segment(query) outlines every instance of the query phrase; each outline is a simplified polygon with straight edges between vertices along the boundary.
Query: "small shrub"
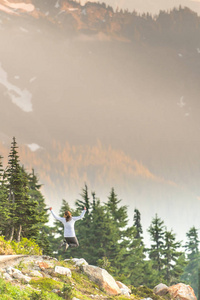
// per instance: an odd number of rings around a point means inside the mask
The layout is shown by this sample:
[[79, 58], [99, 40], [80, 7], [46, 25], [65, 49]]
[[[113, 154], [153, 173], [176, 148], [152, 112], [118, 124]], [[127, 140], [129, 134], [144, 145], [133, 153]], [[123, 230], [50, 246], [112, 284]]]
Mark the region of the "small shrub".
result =
[[112, 267], [110, 262], [106, 256], [102, 257], [104, 258], [98, 260], [97, 263], [98, 267], [99, 267], [106, 270], [107, 272], [111, 274], [114, 273], [114, 268]]
[[72, 297], [73, 288], [72, 285], [68, 284], [64, 284], [64, 285], [61, 291], [61, 295], [63, 299], [70, 300]]
[[34, 240], [30, 239], [30, 240], [26, 238], [22, 238], [20, 242], [11, 241], [11, 245], [16, 254], [33, 255], [42, 255], [42, 251], [38, 245], [36, 244]]
[[9, 241], [6, 241], [3, 236], [0, 236], [0, 255], [11, 255], [16, 254]]

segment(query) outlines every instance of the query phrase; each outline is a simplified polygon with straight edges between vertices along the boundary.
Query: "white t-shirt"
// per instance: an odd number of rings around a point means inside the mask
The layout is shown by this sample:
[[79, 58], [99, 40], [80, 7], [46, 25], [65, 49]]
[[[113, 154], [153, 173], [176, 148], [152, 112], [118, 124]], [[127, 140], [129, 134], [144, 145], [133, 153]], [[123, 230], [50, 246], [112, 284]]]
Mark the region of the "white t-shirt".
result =
[[83, 210], [80, 216], [78, 216], [72, 217], [70, 221], [66, 222], [66, 219], [64, 217], [60, 217], [56, 215], [55, 214], [52, 209], [51, 212], [55, 219], [56, 219], [63, 223], [64, 227], [64, 237], [74, 237], [76, 236], [75, 233], [74, 225], [76, 221], [82, 219], [84, 216], [86, 212], [86, 210]]

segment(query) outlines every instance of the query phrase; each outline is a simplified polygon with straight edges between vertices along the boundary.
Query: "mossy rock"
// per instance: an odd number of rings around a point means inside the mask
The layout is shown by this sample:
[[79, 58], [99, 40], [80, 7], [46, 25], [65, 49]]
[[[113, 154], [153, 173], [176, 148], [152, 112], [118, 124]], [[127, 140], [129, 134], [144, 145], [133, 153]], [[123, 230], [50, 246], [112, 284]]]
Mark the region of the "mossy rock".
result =
[[55, 279], [49, 278], [41, 278], [37, 279], [33, 279], [28, 283], [32, 286], [41, 290], [45, 291], [49, 291], [49, 292], [55, 289], [61, 290], [62, 289], [64, 284], [62, 282], [54, 280]]
[[131, 290], [133, 295], [134, 293], [135, 297], [135, 298], [139, 299], [144, 298], [152, 298], [150, 299], [157, 300], [168, 299], [167, 295], [166, 297], [162, 297], [155, 294], [153, 292], [151, 289], [145, 286], [140, 286], [138, 287], [132, 287]]

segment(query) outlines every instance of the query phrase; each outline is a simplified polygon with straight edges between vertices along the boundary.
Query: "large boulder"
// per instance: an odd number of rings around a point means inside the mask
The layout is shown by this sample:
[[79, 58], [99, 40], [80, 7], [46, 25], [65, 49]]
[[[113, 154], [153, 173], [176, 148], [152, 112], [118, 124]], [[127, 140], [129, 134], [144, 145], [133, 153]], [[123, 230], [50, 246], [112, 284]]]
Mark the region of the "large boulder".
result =
[[90, 280], [96, 283], [99, 287], [103, 289], [110, 295], [117, 295], [121, 294], [121, 291], [113, 277], [104, 269], [95, 266], [89, 265], [81, 266], [81, 270], [88, 276]]
[[154, 287], [153, 292], [157, 295], [162, 296], [168, 293], [168, 286], [162, 283], [158, 284], [158, 285]]
[[121, 291], [121, 294], [124, 295], [130, 296], [131, 292], [130, 287], [129, 289], [126, 285], [119, 281], [116, 281], [117, 284]]
[[78, 258], [73, 258], [71, 259], [67, 259], [63, 260], [66, 261], [64, 262], [71, 261], [76, 264], [74, 265], [78, 267], [79, 267], [83, 265], [88, 265], [87, 261], [85, 259], [81, 258], [80, 259]]
[[60, 266], [56, 266], [55, 269], [55, 273], [62, 274], [62, 275], [66, 275], [67, 277], [71, 277], [72, 273], [71, 275], [71, 270], [68, 268]]
[[191, 286], [181, 283], [174, 285], [169, 287], [168, 290], [172, 298], [179, 300], [197, 300], [196, 295], [195, 297], [194, 291]]

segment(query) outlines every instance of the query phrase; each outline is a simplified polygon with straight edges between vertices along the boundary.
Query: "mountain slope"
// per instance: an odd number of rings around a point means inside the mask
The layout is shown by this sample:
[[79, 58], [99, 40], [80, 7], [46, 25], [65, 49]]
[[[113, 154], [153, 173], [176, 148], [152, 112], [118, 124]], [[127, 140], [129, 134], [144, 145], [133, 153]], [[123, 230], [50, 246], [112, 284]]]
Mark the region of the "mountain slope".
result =
[[[19, 1], [1, 2], [0, 23], [1, 28], [0, 35], [3, 46], [0, 50], [0, 98], [1, 152], [6, 159], [12, 136], [15, 136], [20, 146], [36, 144], [40, 147], [38, 151], [32, 152], [25, 146], [20, 157], [27, 168], [34, 167], [44, 185], [48, 203], [60, 203], [63, 196], [73, 205], [85, 181], [104, 201], [113, 185], [130, 210], [130, 217], [135, 206], [141, 210], [146, 228], [149, 224], [153, 215], [157, 212], [182, 238], [189, 227], [193, 225], [198, 227], [199, 187], [200, 170], [199, 161], [200, 144], [199, 137], [199, 91], [199, 57], [200, 47], [199, 43], [200, 19], [196, 14], [188, 9], [173, 10], [169, 13], [161, 13], [155, 20], [148, 15], [141, 16], [127, 12], [114, 12], [112, 8], [102, 4], [88, 3], [84, 6], [72, 1], [25, 1], [19, 5]], [[180, 209], [184, 205], [186, 214], [180, 214]], [[176, 217], [180, 218], [178, 226]]]

